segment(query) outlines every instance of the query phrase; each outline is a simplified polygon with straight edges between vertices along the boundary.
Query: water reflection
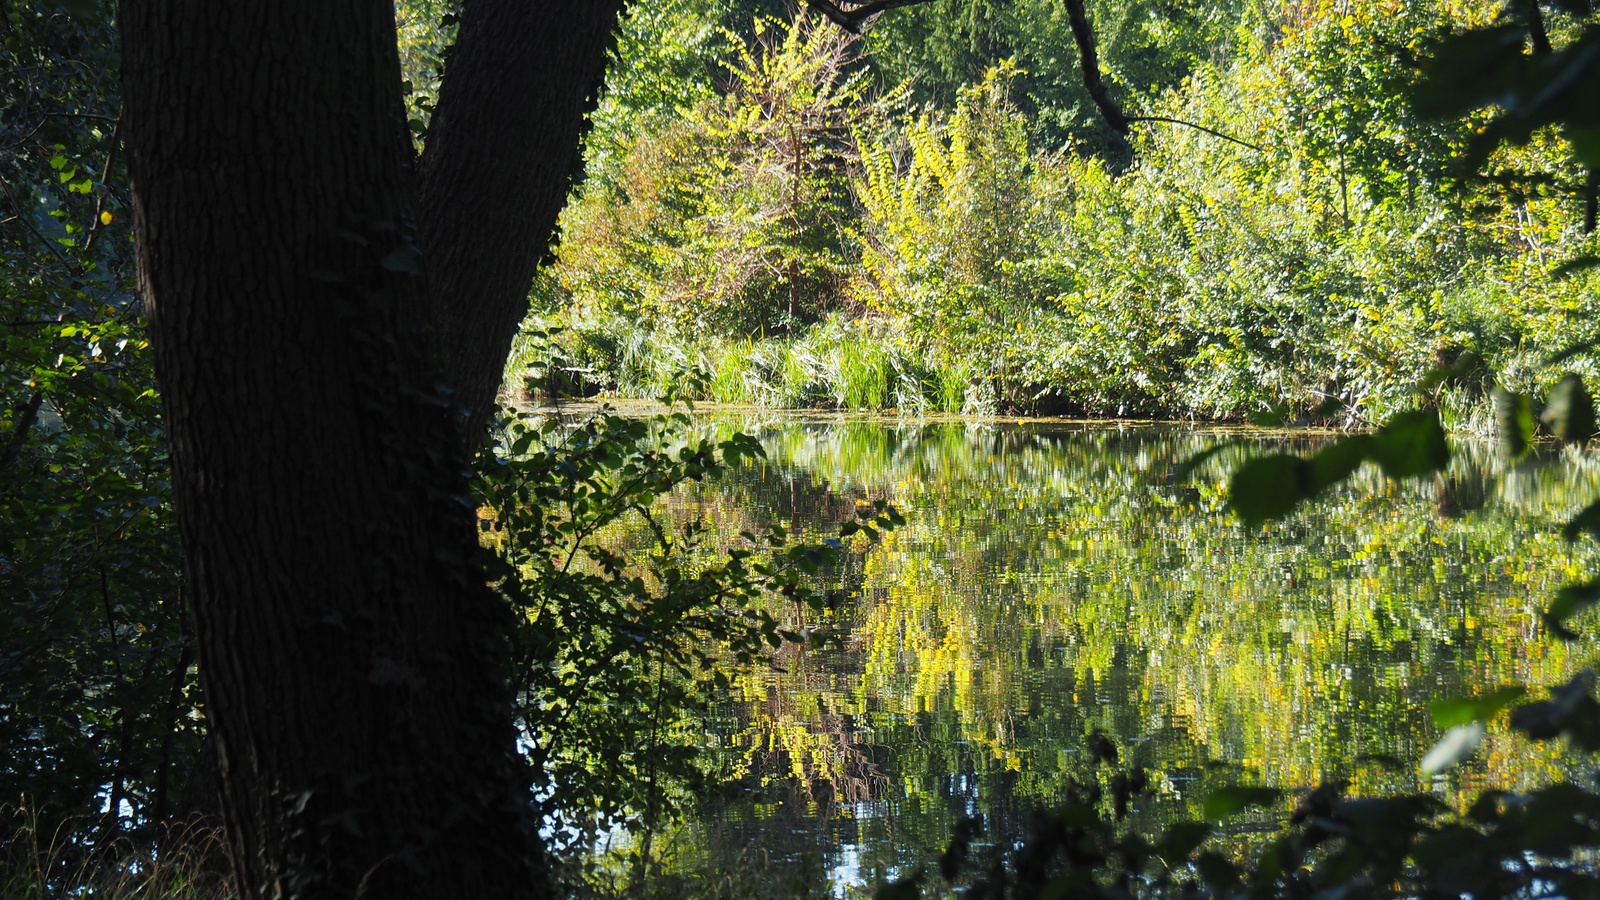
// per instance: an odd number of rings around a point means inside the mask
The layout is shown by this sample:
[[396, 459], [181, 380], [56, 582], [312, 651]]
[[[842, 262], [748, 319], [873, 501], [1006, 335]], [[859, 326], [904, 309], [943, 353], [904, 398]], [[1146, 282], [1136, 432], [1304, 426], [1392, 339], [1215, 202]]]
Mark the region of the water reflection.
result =
[[[714, 869], [722, 853], [775, 853], [806, 884], [872, 883], [939, 852], [959, 815], [982, 812], [999, 832], [1022, 830], [1030, 809], [1057, 800], [1069, 778], [1095, 778], [1083, 745], [1096, 728], [1115, 738], [1129, 762], [1149, 768], [1156, 789], [1136, 813], [1143, 827], [1199, 813], [1198, 802], [1215, 785], [1242, 782], [1305, 788], [1335, 776], [1349, 777], [1357, 791], [1416, 789], [1418, 761], [1439, 735], [1425, 716], [1427, 701], [1513, 681], [1534, 686], [1564, 681], [1593, 653], [1591, 645], [1560, 646], [1539, 635], [1536, 615], [1551, 591], [1593, 564], [1592, 551], [1560, 542], [1559, 522], [1600, 492], [1600, 463], [1569, 452], [1510, 466], [1484, 447], [1460, 446], [1448, 474], [1399, 486], [1368, 470], [1313, 510], [1251, 534], [1225, 513], [1222, 486], [1234, 461], [1273, 444], [1307, 450], [1319, 437], [1250, 438], [1169, 428], [723, 421], [707, 427], [753, 431], [768, 449], [769, 463], [675, 501], [676, 512], [743, 526], [829, 527], [851, 515], [858, 500], [888, 498], [905, 513], [907, 525], [853, 559], [826, 619], [801, 624], [838, 631], [843, 650], [782, 652], [775, 666], [740, 672], [708, 723], [708, 740], [728, 783], [677, 839], [678, 852]], [[1502, 723], [1474, 758], [1433, 783], [1451, 798], [1489, 786], [1518, 789], [1548, 780], [1565, 763], [1554, 746], [1533, 746], [1508, 734]], [[1224, 439], [1244, 442], [1186, 480], [1172, 477], [1181, 459]]]

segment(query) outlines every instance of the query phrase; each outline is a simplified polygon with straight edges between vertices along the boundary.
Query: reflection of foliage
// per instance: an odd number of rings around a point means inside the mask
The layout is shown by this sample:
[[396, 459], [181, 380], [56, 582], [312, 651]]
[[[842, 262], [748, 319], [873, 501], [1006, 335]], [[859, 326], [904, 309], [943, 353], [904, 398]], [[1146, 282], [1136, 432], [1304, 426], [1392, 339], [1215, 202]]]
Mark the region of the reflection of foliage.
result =
[[[1059, 803], [1071, 784], [1099, 778], [1086, 760], [1085, 735], [1104, 729], [1148, 772], [1151, 787], [1130, 813], [1141, 834], [1157, 834], [1165, 823], [1202, 815], [1206, 794], [1243, 776], [1292, 787], [1349, 777], [1361, 797], [1416, 788], [1410, 768], [1440, 735], [1424, 704], [1440, 695], [1468, 695], [1476, 684], [1558, 685], [1571, 677], [1588, 650], [1530, 642], [1536, 626], [1527, 602], [1595, 559], [1587, 548], [1566, 546], [1555, 531], [1580, 496], [1600, 486], [1595, 460], [1573, 455], [1513, 469], [1483, 446], [1458, 446], [1443, 477], [1393, 486], [1374, 465], [1326, 493], [1318, 506], [1252, 533], [1224, 516], [1227, 471], [1249, 448], [1228, 449], [1188, 485], [1166, 476], [1210, 440], [1187, 432], [875, 423], [764, 424], [757, 420], [735, 423], [762, 436], [769, 464], [693, 490], [690, 509], [728, 522], [723, 535], [774, 519], [795, 530], [831, 527], [833, 498], [882, 497], [903, 510], [908, 521], [866, 556], [833, 617], [844, 645], [737, 674], [727, 704], [708, 719], [735, 781], [707, 802], [716, 819], [692, 828], [736, 828], [751, 841], [798, 809], [815, 809], [817, 830], [854, 845], [868, 878], [938, 852], [962, 812], [983, 812], [994, 834], [1025, 834], [1031, 808]], [[1444, 776], [1451, 787], [1527, 790], [1561, 775], [1560, 749], [1496, 732], [1473, 758]], [[1328, 444], [1326, 439], [1300, 438], [1287, 445], [1310, 455]]]
[[[580, 848], [619, 822], [654, 827], [683, 795], [701, 784], [699, 745], [686, 726], [709, 685], [728, 683], [715, 664], [720, 656], [746, 664], [785, 642], [820, 643], [825, 636], [787, 627], [767, 609], [768, 598], [778, 598], [798, 609], [821, 609], [824, 599], [803, 578], [834, 564], [844, 552], [843, 538], [873, 538], [899, 516], [881, 505], [854, 511], [837, 536], [813, 545], [790, 542], [784, 529], [773, 527], [761, 538], [744, 530], [731, 549], [717, 550], [705, 545], [705, 524], [695, 520], [664, 527], [653, 509], [656, 499], [687, 482], [700, 481], [765, 455], [750, 437], [679, 442], [687, 418], [681, 414], [640, 421], [603, 413], [569, 429], [555, 419], [531, 420], [515, 414], [503, 424], [504, 445], [482, 457], [475, 488], [484, 507], [485, 544], [494, 550], [493, 576], [518, 615], [510, 680], [527, 751], [555, 838]], [[601, 538], [630, 521], [648, 535], [642, 546], [612, 550]]]

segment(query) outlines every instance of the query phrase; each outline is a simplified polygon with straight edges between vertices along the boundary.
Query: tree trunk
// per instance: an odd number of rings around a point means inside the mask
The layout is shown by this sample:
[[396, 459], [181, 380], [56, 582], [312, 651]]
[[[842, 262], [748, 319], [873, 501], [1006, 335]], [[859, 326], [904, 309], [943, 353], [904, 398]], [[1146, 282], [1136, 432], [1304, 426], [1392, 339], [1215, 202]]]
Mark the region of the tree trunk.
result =
[[[387, 0], [286, 0], [269, 4], [216, 3], [211, 0], [124, 0], [121, 11], [125, 118], [141, 278], [163, 398], [202, 681], [220, 761], [223, 815], [242, 897], [520, 897], [541, 894], [542, 863], [500, 668], [507, 613], [477, 574], [474, 514], [467, 499], [460, 422], [434, 365], [433, 303], [411, 235], [414, 192], [391, 5]], [[468, 221], [434, 239], [434, 251], [451, 260], [453, 243], [486, 243], [503, 255], [534, 256], [530, 231], [500, 232], [496, 222]], [[477, 354], [503, 360], [501, 347], [478, 347]]]
[[586, 113], [602, 81], [607, 46], [624, 0], [585, 0], [581, 4], [548, 0], [474, 0], [463, 5], [458, 38], [447, 65], [420, 168], [421, 209], [420, 238], [431, 284], [440, 300], [438, 317], [445, 372], [468, 416], [465, 436], [474, 442], [493, 412], [511, 342], [528, 310], [528, 296], [537, 266], [548, 253], [551, 235], [580, 161], [578, 150]]

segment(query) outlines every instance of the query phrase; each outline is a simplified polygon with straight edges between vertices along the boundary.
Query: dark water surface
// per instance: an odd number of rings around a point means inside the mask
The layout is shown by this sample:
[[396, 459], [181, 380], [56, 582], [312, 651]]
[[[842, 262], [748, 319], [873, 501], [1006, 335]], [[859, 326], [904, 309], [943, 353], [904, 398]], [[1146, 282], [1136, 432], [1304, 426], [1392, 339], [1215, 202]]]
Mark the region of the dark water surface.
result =
[[[1249, 452], [1313, 446], [1325, 436], [1241, 436], [1152, 426], [740, 420], [707, 427], [756, 432], [769, 452], [769, 463], [682, 498], [677, 513], [702, 516], [730, 529], [773, 524], [830, 530], [865, 499], [888, 499], [908, 523], [856, 557], [841, 577], [836, 612], [802, 623], [841, 635], [844, 649], [781, 651], [775, 665], [737, 673], [734, 689], [719, 699], [705, 740], [729, 780], [722, 793], [665, 844], [684, 866], [761, 865], [821, 894], [848, 895], [935, 858], [960, 815], [982, 813], [993, 835], [1024, 831], [1030, 809], [1058, 800], [1067, 780], [1105, 778], [1088, 764], [1085, 737], [1097, 729], [1115, 739], [1126, 763], [1148, 769], [1154, 790], [1136, 804], [1136, 828], [1196, 816], [1209, 789], [1236, 782], [1305, 789], [1333, 776], [1351, 778], [1356, 792], [1434, 789], [1453, 804], [1487, 786], [1515, 789], [1545, 782], [1568, 765], [1556, 745], [1533, 745], [1509, 733], [1502, 718], [1473, 759], [1429, 780], [1416, 764], [1442, 733], [1428, 721], [1427, 702], [1513, 682], [1535, 687], [1562, 682], [1593, 656], [1593, 643], [1562, 646], [1539, 633], [1538, 613], [1556, 587], [1584, 574], [1594, 554], [1559, 540], [1559, 524], [1600, 491], [1598, 460], [1568, 452], [1512, 466], [1485, 447], [1459, 444], [1448, 476], [1395, 485], [1371, 470], [1290, 521], [1248, 533], [1225, 511], [1223, 489], [1229, 469]], [[1243, 442], [1186, 482], [1169, 478], [1178, 460], [1223, 439]], [[1270, 827], [1271, 812], [1231, 826], [1235, 833]]]

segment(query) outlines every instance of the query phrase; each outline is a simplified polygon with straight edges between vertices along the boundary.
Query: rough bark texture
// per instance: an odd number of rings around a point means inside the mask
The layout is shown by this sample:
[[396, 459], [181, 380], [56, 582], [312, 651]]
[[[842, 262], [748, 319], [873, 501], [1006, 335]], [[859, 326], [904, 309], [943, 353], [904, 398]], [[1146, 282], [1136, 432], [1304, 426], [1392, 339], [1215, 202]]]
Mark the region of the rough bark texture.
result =
[[475, 440], [492, 414], [511, 342], [526, 312], [535, 269], [545, 255], [576, 166], [579, 140], [591, 99], [601, 83], [607, 47], [624, 0], [586, 0], [577, 4], [548, 0], [474, 0], [463, 5], [457, 41], [447, 65], [421, 166], [420, 244], [439, 304], [437, 312], [446, 374], [468, 416], [466, 435]]
[[[221, 765], [222, 809], [243, 897], [511, 898], [541, 894], [541, 863], [499, 665], [505, 612], [475, 573], [475, 524], [465, 491], [460, 424], [435, 369], [434, 301], [409, 232], [415, 189], [401, 100], [392, 5], [384, 0], [285, 0], [261, 5], [188, 0], [124, 0], [121, 12], [126, 133], [143, 290], [163, 396], [203, 686]], [[553, 214], [518, 229], [472, 212], [434, 223], [432, 244], [449, 290], [480, 290], [449, 274], [475, 257], [456, 246], [482, 244], [484, 260], [515, 256], [519, 274], [538, 257]], [[492, 186], [524, 210], [553, 203], [566, 186], [553, 164]], [[497, 374], [505, 342], [469, 345], [478, 330], [457, 322], [449, 353], [481, 356]], [[576, 140], [569, 129], [542, 145], [565, 166]], [[564, 84], [576, 74], [543, 64], [537, 71]], [[501, 103], [504, 92], [484, 89], [469, 102]], [[512, 8], [510, 1], [475, 0], [468, 9]], [[552, 16], [542, 28], [565, 34], [567, 22]], [[538, 91], [503, 102], [537, 106]], [[497, 281], [485, 297], [512, 291]], [[555, 128], [536, 116], [529, 129]]]

